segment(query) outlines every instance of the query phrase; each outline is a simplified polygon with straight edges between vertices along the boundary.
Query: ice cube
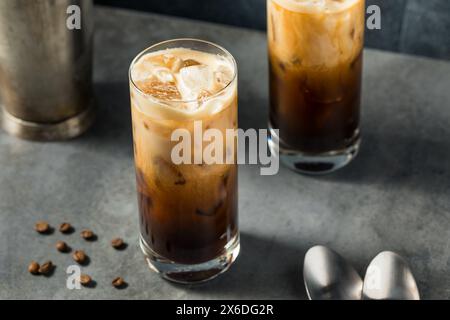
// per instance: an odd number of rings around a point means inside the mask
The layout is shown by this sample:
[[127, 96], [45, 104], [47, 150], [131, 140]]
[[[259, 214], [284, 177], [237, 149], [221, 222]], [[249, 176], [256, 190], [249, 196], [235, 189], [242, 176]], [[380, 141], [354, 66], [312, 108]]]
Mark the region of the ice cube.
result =
[[201, 64], [197, 61], [192, 59], [188, 59], [183, 62], [183, 68], [197, 65], [199, 65]]
[[157, 185], [161, 187], [182, 186], [186, 184], [186, 180], [183, 175], [179, 170], [177, 166], [161, 157], [157, 156], [153, 159], [153, 163], [155, 172], [155, 177]]
[[203, 90], [199, 93], [198, 98], [198, 99], [202, 100], [207, 98], [211, 96], [212, 95], [210, 91], [206, 90]]
[[202, 216], [208, 216], [206, 217], [214, 216], [218, 214], [220, 209], [221, 209], [226, 202], [227, 198], [227, 191], [228, 173], [226, 173], [223, 177], [218, 187], [218, 193], [214, 196], [216, 197], [214, 205], [206, 209], [204, 208], [197, 208], [196, 210], [196, 214]]
[[138, 88], [145, 93], [153, 96], [156, 98], [164, 100], [180, 100], [181, 96], [175, 83], [173, 82], [168, 83], [164, 83], [158, 80], [152, 79], [145, 81], [141, 81], [137, 83]]
[[148, 195], [150, 194], [150, 189], [148, 184], [145, 178], [145, 176], [142, 170], [138, 169], [136, 169], [136, 174], [137, 188], [139, 192]]
[[214, 73], [212, 69], [208, 66], [204, 65], [193, 65], [195, 66], [186, 67], [181, 69], [179, 74], [178, 85], [179, 90], [184, 99], [188, 100], [192, 100], [196, 99], [205, 91], [211, 92], [214, 87]]
[[162, 67], [158, 67], [153, 69], [153, 73], [160, 82], [165, 83], [170, 83], [175, 81], [174, 77], [171, 71], [167, 68]]
[[141, 60], [133, 67], [132, 72], [132, 77], [133, 81], [137, 82], [138, 81], [142, 81], [150, 79], [154, 74], [154, 69], [160, 67], [160, 66], [157, 61], [154, 60], [150, 58], [146, 57]]
[[132, 78], [134, 82], [143, 81], [144, 81], [151, 78], [153, 74], [152, 71], [144, 68], [136, 68], [132, 70]]
[[165, 63], [166, 67], [170, 69], [171, 71], [176, 73], [177, 72], [183, 67], [183, 63], [184, 63], [182, 59], [171, 54], [165, 54], [163, 57], [164, 65]]
[[219, 87], [220, 89], [226, 87], [232, 80], [233, 75], [231, 70], [227, 67], [223, 65], [220, 65], [214, 73], [214, 79]]
[[197, 215], [206, 217], [210, 217], [214, 216], [218, 214], [220, 209], [222, 208], [225, 202], [223, 199], [218, 199], [216, 203], [211, 207], [207, 209], [202, 208], [198, 208], [196, 209], [196, 213]]

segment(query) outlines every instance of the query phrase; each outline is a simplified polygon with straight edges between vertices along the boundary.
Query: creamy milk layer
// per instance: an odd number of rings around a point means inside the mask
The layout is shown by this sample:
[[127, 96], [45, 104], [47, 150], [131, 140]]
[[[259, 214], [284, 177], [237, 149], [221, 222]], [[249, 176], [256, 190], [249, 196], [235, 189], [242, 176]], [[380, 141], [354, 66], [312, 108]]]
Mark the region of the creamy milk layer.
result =
[[175, 120], [192, 116], [199, 116], [217, 113], [230, 104], [236, 93], [236, 86], [229, 84], [235, 79], [234, 63], [226, 57], [185, 48], [173, 48], [146, 54], [136, 62], [131, 71], [131, 79], [139, 90], [134, 89], [133, 100], [137, 107], [145, 114], [159, 118], [171, 118]]
[[283, 7], [291, 11], [310, 13], [328, 13], [339, 12], [345, 10], [359, 2], [364, 0], [271, 0]]

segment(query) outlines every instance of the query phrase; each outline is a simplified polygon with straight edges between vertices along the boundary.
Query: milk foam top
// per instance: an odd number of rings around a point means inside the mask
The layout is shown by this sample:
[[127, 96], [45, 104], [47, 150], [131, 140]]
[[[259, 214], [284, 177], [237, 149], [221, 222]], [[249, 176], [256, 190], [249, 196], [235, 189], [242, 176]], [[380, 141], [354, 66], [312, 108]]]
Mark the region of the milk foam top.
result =
[[351, 7], [357, 3], [365, 0], [270, 0], [276, 3], [282, 7], [291, 11], [307, 13], [328, 13], [339, 12], [347, 9]]
[[228, 57], [194, 50], [186, 48], [172, 48], [148, 53], [137, 59], [130, 71], [130, 77], [136, 88], [131, 88], [134, 92], [133, 101], [141, 111], [151, 116], [182, 118], [212, 114], [218, 112], [229, 105], [236, 96], [236, 86], [235, 81], [236, 73], [234, 61]]

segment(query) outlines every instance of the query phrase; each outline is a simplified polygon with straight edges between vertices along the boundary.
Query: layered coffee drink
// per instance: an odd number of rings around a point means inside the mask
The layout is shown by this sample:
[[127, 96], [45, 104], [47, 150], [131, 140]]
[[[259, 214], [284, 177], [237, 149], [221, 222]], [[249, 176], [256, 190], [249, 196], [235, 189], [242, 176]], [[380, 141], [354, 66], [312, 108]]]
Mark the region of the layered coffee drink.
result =
[[365, 0], [268, 0], [268, 40], [270, 71], [270, 95], [271, 101], [270, 116], [271, 138], [279, 143], [279, 148], [269, 141], [273, 152], [279, 153], [282, 161], [294, 170], [307, 173], [325, 173], [336, 170], [350, 162], [358, 151], [360, 140], [359, 122], [360, 116], [361, 80], [364, 38]]
[[[204, 281], [224, 272], [235, 259], [239, 251], [237, 192], [237, 161], [208, 164], [194, 160], [195, 153], [205, 147], [205, 142], [194, 142], [195, 128], [205, 131], [209, 129], [220, 130], [225, 138], [227, 129], [237, 129], [237, 70], [233, 57], [223, 49], [210, 43], [197, 40], [175, 40], [159, 44], [146, 50], [135, 59], [130, 69], [130, 83], [135, 161], [141, 232], [141, 247], [151, 268], [170, 280], [185, 283]], [[189, 163], [175, 163], [172, 156], [174, 148], [179, 142], [173, 139], [173, 132], [182, 129], [192, 137], [191, 152], [192, 158]], [[224, 145], [225, 155], [230, 153]]]

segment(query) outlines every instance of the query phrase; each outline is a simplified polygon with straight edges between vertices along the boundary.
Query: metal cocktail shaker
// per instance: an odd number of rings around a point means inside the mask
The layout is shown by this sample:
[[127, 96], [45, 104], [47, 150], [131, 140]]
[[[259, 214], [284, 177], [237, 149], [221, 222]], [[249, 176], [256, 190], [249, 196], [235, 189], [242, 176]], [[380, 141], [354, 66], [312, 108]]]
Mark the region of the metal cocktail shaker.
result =
[[[34, 140], [54, 140], [67, 139], [83, 133], [93, 122], [92, 56], [93, 36], [93, 5], [91, 0], [0, 0], [0, 103], [2, 111], [2, 124], [4, 129], [11, 134], [22, 138]], [[68, 20], [78, 18], [80, 22], [79, 26], [74, 28], [69, 27]]]

